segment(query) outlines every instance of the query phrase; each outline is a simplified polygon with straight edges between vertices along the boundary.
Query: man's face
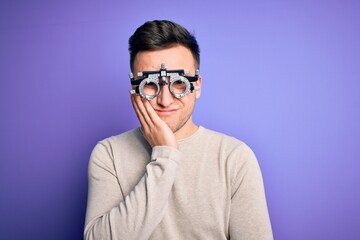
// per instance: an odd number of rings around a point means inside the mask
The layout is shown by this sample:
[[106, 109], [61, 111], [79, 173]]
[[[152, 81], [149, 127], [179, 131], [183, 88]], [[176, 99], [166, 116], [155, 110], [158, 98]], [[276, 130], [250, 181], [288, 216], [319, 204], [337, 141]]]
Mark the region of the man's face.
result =
[[[169, 90], [169, 84], [161, 87], [160, 94], [149, 102], [158, 115], [170, 128], [179, 138], [184, 137], [191, 133], [195, 126], [192, 120], [192, 114], [196, 99], [200, 97], [200, 90], [188, 94], [184, 97], [179, 99], [174, 97]], [[138, 72], [149, 71], [159, 71], [162, 63], [164, 63], [167, 70], [172, 70], [185, 69], [190, 71], [189, 76], [195, 76], [196, 65], [192, 54], [190, 50], [180, 45], [175, 45], [175, 46], [167, 49], [151, 51], [141, 51], [136, 55], [133, 67], [133, 70], [135, 77]], [[194, 86], [201, 87], [201, 78], [196, 82], [194, 82]]]

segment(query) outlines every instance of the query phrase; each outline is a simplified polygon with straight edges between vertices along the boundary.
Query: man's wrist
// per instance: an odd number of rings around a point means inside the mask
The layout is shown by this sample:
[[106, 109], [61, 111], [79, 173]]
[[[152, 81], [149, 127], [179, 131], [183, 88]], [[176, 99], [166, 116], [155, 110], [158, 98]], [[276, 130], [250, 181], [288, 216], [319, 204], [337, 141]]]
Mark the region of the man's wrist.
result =
[[177, 148], [170, 146], [154, 146], [152, 149], [151, 160], [155, 160], [159, 158], [168, 158], [173, 160], [177, 162], [180, 160], [182, 154]]

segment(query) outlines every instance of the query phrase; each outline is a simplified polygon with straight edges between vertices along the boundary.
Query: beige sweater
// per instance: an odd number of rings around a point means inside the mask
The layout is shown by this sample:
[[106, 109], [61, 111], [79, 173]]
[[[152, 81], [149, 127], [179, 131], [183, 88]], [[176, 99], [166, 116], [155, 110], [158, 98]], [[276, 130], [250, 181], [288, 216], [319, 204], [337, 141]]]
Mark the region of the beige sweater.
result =
[[222, 239], [267, 240], [273, 238], [264, 192], [261, 174], [256, 158], [249, 147], [237, 139], [200, 127], [191, 137], [179, 141], [179, 150], [164, 146], [158, 146], [151, 149], [139, 129], [133, 130], [104, 140], [98, 143], [92, 153], [89, 164], [89, 181], [88, 202], [84, 235], [85, 239], [134, 239], [138, 240], [147, 239], [165, 240], [178, 239], [192, 239], [217, 240]]

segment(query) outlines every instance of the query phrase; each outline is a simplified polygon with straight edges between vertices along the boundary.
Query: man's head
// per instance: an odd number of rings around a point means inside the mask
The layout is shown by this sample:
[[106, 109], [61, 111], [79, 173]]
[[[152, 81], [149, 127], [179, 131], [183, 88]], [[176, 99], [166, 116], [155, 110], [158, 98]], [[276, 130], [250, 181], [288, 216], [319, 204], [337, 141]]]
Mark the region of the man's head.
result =
[[[167, 21], [155, 21], [151, 22], [147, 22], [136, 30], [129, 40], [130, 62], [132, 71], [135, 75], [140, 72], [154, 71], [159, 72], [162, 66], [166, 66], [166, 70], [189, 70], [184, 76], [195, 76], [199, 65], [199, 48], [196, 39], [183, 27], [175, 23]], [[170, 92], [169, 85], [170, 79], [165, 77], [167, 85], [161, 84], [160, 94], [149, 100], [142, 99], [148, 101], [157, 114], [170, 128], [175, 134], [179, 138], [187, 136], [196, 128], [192, 120], [192, 113], [194, 109], [196, 99], [200, 97], [201, 91], [200, 89], [202, 80], [200, 76], [198, 80], [193, 83], [196, 90], [181, 98], [177, 98]], [[162, 84], [164, 79], [159, 78]]]
[[149, 21], [145, 23], [136, 30], [129, 40], [130, 64], [131, 70], [134, 71], [133, 66], [137, 53], [142, 51], [157, 50], [166, 49], [171, 47], [175, 45], [182, 45], [190, 50], [195, 60], [196, 65], [195, 68], [199, 70], [200, 62], [200, 52], [198, 44], [194, 36], [186, 29], [180, 25], [176, 23], [170, 21], [164, 20], [157, 20], [153, 21]]

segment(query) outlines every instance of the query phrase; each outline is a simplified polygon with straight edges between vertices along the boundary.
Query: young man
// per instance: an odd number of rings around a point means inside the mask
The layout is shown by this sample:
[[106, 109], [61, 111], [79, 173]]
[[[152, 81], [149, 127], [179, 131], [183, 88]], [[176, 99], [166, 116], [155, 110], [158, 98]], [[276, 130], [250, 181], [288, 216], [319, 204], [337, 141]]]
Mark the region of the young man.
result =
[[84, 235], [86, 239], [222, 239], [272, 239], [272, 232], [266, 204], [261, 174], [257, 161], [252, 151], [242, 142], [234, 138], [197, 126], [192, 119], [195, 102], [200, 96], [202, 79], [198, 74], [200, 60], [197, 40], [184, 27], [169, 21], [152, 21], [146, 23], [137, 29], [129, 41], [132, 91], [131, 100], [141, 126], [140, 128], [106, 139], [98, 143], [92, 153], [89, 164], [89, 185], [88, 202]]

